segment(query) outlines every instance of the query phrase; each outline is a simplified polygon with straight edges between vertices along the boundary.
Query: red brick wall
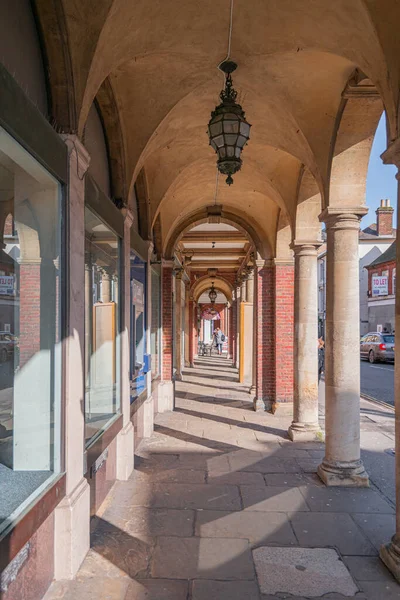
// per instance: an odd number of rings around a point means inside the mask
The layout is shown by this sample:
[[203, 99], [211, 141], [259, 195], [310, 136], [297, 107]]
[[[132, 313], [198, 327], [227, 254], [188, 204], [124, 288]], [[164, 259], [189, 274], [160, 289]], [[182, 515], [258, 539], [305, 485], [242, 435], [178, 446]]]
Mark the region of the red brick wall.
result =
[[254, 340], [256, 344], [257, 361], [256, 362], [256, 398], [266, 404], [267, 408], [271, 407], [275, 400], [275, 330], [274, 323], [275, 317], [274, 266], [264, 266], [255, 268], [255, 291], [257, 314], [257, 325], [255, 329]]
[[385, 235], [392, 235], [393, 229], [393, 215], [394, 209], [390, 207], [391, 208], [380, 208], [376, 211], [377, 219], [377, 230], [378, 236]]
[[230, 357], [233, 357], [234, 347], [233, 341], [234, 337], [233, 322], [233, 305], [231, 305], [228, 310], [228, 353]]
[[275, 410], [277, 403], [293, 402], [293, 352], [294, 330], [294, 265], [271, 265], [269, 266], [258, 267], [255, 282], [255, 304], [257, 315], [255, 332], [256, 356], [256, 400], [264, 402], [267, 408]]
[[172, 267], [163, 265], [162, 268], [162, 380], [167, 381], [172, 379], [173, 355], [173, 322], [172, 287]]
[[195, 334], [194, 311], [194, 304], [192, 300], [189, 300], [189, 363], [192, 367], [194, 363], [194, 343]]
[[275, 391], [276, 397], [276, 402], [293, 402], [293, 388], [294, 384], [293, 373], [293, 354], [294, 332], [294, 265], [275, 265], [275, 353], [276, 387]]
[[20, 366], [22, 367], [35, 353], [40, 351], [40, 264], [20, 263], [20, 336], [19, 340], [20, 356]]
[[232, 351], [231, 349], [233, 362], [235, 365], [237, 358], [236, 354], [237, 352], [237, 341], [236, 343], [237, 337], [237, 300], [233, 300], [231, 308], [231, 333]]

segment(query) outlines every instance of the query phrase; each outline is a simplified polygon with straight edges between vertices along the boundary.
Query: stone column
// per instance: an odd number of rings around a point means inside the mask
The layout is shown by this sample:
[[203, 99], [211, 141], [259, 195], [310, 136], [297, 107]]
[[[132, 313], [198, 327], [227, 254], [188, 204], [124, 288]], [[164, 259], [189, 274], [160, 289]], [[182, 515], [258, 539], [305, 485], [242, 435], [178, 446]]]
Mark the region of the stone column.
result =
[[317, 345], [318, 333], [318, 302], [317, 267], [317, 252], [321, 242], [310, 242], [296, 241], [293, 245], [295, 256], [294, 322], [294, 394], [293, 421], [288, 432], [292, 440], [313, 441], [322, 438], [318, 420], [318, 349]]
[[162, 309], [162, 368], [161, 379], [158, 390], [159, 392], [159, 399], [158, 404], [159, 412], [163, 412], [173, 410], [174, 406], [174, 387], [172, 379], [173, 363], [174, 336], [173, 327], [173, 294], [172, 289], [173, 268], [174, 264], [173, 260], [162, 260], [162, 301], [161, 305]]
[[118, 433], [117, 441], [116, 476], [118, 480], [127, 480], [133, 471], [134, 463], [134, 429], [130, 417], [130, 350], [131, 338], [130, 317], [131, 295], [130, 272], [130, 242], [131, 228], [133, 221], [133, 214], [128, 208], [124, 212], [124, 233], [122, 253], [121, 284], [121, 292], [119, 300], [122, 302], [120, 335], [121, 351], [121, 411], [123, 418], [123, 429]]
[[326, 421], [326, 452], [322, 463], [318, 469], [318, 474], [327, 486], [369, 486], [369, 479], [360, 458], [360, 379], [359, 334], [359, 264], [358, 251], [360, 218], [368, 212], [365, 207], [353, 208], [327, 208], [319, 218], [326, 223], [327, 237], [327, 299], [325, 369]]
[[243, 278], [243, 280], [241, 282], [241, 302], [247, 302], [247, 283], [245, 278]]
[[111, 302], [111, 297], [112, 275], [110, 267], [104, 267], [102, 270], [102, 302], [107, 303]]
[[56, 508], [54, 513], [55, 523], [55, 566], [54, 570], [56, 579], [73, 579], [89, 549], [90, 507], [90, 490], [83, 469], [85, 419], [84, 414], [84, 391], [85, 281], [84, 267], [85, 263], [85, 234], [84, 217], [85, 195], [85, 174], [89, 165], [90, 157], [76, 135], [63, 135], [69, 154], [69, 201], [67, 205], [69, 225], [67, 247], [74, 250], [69, 256], [69, 278], [67, 306], [68, 312], [68, 328], [64, 349], [65, 412], [64, 414], [66, 495]]
[[238, 282], [236, 290], [236, 346], [235, 367], [239, 369], [240, 359], [240, 325], [241, 321], [240, 316], [240, 305], [242, 301], [241, 287], [241, 283]]
[[257, 355], [256, 350], [255, 335], [255, 331], [257, 326], [256, 313], [256, 308], [254, 300], [254, 269], [252, 269], [249, 275], [247, 282], [247, 301], [253, 305], [253, 330], [252, 353], [252, 381], [251, 385], [249, 389], [249, 394], [255, 395], [256, 391], [256, 363]]
[[183, 268], [176, 271], [175, 280], [176, 297], [175, 298], [176, 315], [175, 320], [175, 348], [176, 370], [175, 378], [178, 380], [182, 380], [182, 331], [183, 327], [182, 320], [182, 298], [183, 294], [182, 285], [182, 278], [184, 273]]
[[194, 366], [194, 349], [195, 327], [195, 317], [194, 310], [195, 312], [195, 307], [193, 299], [189, 299], [189, 366], [193, 368]]
[[246, 283], [246, 298], [247, 302], [252, 304], [254, 301], [254, 273], [252, 269], [249, 273]]
[[[394, 375], [395, 385], [395, 391], [394, 395], [395, 403], [395, 467], [396, 489], [396, 530], [390, 543], [381, 547], [380, 553], [380, 557], [399, 583], [400, 581], [400, 276], [396, 276], [395, 323], [395, 333], [396, 337], [395, 352], [395, 371]], [[397, 195], [397, 225], [398, 231], [400, 226], [400, 137], [380, 156], [385, 164], [394, 164], [398, 170], [396, 177], [398, 182]], [[396, 241], [396, 273], [400, 274], [400, 236], [398, 235]]]
[[231, 318], [232, 324], [231, 328], [232, 350], [232, 357], [233, 365], [236, 365], [237, 355], [237, 292], [235, 288], [233, 291], [233, 296], [231, 310]]

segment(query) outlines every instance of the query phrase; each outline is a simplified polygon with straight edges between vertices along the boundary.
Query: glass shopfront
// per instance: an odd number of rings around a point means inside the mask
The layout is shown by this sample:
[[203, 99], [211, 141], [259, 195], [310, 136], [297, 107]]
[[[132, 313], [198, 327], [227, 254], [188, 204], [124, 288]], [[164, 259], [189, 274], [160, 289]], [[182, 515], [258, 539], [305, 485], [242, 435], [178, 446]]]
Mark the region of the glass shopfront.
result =
[[146, 263], [131, 250], [131, 271], [130, 275], [131, 281], [131, 349], [130, 358], [131, 402], [135, 400], [146, 388], [146, 378], [147, 366], [145, 362], [146, 358], [146, 286]]
[[120, 238], [86, 206], [85, 211], [85, 437], [87, 445], [96, 439], [114, 420], [120, 409], [120, 356], [119, 323], [119, 290]]
[[161, 296], [160, 273], [153, 268], [151, 270], [151, 362], [152, 380], [160, 374], [161, 368], [161, 309], [160, 311]]
[[6, 132], [0, 127], [0, 218], [2, 237], [0, 256], [0, 532], [15, 520], [47, 486], [60, 471], [61, 356], [60, 334], [61, 296], [61, 187], [58, 181]]

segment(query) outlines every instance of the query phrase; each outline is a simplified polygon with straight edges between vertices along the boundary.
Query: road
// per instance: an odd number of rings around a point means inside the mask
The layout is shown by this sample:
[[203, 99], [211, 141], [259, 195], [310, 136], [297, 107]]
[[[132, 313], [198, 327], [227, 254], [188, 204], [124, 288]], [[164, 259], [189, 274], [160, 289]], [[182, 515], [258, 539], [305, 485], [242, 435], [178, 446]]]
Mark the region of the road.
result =
[[394, 406], [394, 368], [393, 364], [382, 363], [370, 364], [366, 361], [361, 360], [361, 392], [371, 397], [385, 402]]

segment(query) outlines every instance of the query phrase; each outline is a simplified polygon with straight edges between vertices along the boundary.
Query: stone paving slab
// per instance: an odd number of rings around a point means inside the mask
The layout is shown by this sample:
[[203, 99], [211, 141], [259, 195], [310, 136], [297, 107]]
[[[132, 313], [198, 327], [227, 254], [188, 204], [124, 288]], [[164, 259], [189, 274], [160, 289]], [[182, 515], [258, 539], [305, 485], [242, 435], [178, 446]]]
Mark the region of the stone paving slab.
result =
[[138, 506], [165, 508], [191, 509], [194, 508], [227, 510], [241, 510], [242, 507], [238, 488], [236, 486], [204, 484], [179, 484], [164, 483], [160, 484], [143, 484], [134, 488], [131, 494], [131, 504]]
[[253, 546], [263, 544], [297, 545], [298, 542], [288, 521], [286, 513], [270, 513], [267, 518], [262, 512], [241, 511], [237, 512], [207, 511], [198, 511], [196, 515], [196, 521], [195, 534], [200, 537], [235, 538], [239, 538], [248, 539]]
[[261, 547], [253, 551], [253, 555], [260, 589], [263, 594], [270, 594], [285, 593], [294, 595], [299, 593], [307, 597], [320, 597], [329, 593], [337, 593], [347, 596], [354, 596], [359, 590], [346, 567], [335, 550], [324, 548], [275, 548]]
[[393, 577], [382, 562], [378, 557], [360, 556], [344, 556], [343, 560], [356, 581], [384, 581], [392, 584], [394, 581]]
[[267, 487], [241, 486], [241, 493], [245, 509], [253, 511], [280, 512], [306, 512], [310, 510], [303, 496], [299, 490], [295, 488], [275, 486]]
[[370, 489], [357, 489], [359, 490], [340, 488], [309, 488], [301, 486], [300, 490], [307, 502], [311, 510], [319, 512], [340, 512], [355, 513], [359, 512], [368, 513], [385, 513], [394, 514], [394, 509], [381, 496], [378, 492]]
[[159, 537], [157, 543], [152, 560], [151, 575], [158, 578], [187, 579], [254, 580], [254, 570], [249, 543], [243, 539], [197, 538]]
[[233, 582], [209, 580], [195, 580], [192, 585], [191, 600], [259, 600], [259, 590], [256, 581], [237, 581]]
[[373, 514], [354, 514], [352, 517], [359, 527], [369, 539], [378, 551], [382, 545], [390, 540], [395, 530], [395, 515]]
[[[350, 515], [338, 513], [321, 513], [311, 512], [309, 513], [298, 513], [291, 516], [291, 523], [300, 546], [307, 547], [335, 547], [344, 555], [357, 555], [364, 556], [376, 555], [377, 551], [372, 544], [359, 528]], [[373, 519], [377, 516], [373, 514]]]

